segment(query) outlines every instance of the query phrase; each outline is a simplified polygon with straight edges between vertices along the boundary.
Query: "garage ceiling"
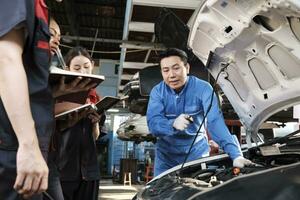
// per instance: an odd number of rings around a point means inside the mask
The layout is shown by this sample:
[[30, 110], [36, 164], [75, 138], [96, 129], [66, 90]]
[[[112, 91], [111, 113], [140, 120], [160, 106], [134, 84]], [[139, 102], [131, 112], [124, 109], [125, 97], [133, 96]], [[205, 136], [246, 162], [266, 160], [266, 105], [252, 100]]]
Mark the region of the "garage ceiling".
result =
[[157, 53], [165, 47], [161, 44], [156, 43], [154, 32], [154, 24], [159, 14], [162, 7], [168, 7], [185, 23], [188, 21], [194, 10], [202, 0], [126, 0], [68, 0], [58, 3], [52, 0], [48, 0], [47, 3], [51, 11], [51, 15], [56, 19], [61, 28], [62, 36], [61, 48], [63, 55], [72, 47], [79, 45], [89, 49], [96, 63], [101, 59], [109, 59], [117, 61], [120, 65], [119, 70], [119, 80], [118, 87], [121, 94], [124, 86], [138, 70], [158, 62]]

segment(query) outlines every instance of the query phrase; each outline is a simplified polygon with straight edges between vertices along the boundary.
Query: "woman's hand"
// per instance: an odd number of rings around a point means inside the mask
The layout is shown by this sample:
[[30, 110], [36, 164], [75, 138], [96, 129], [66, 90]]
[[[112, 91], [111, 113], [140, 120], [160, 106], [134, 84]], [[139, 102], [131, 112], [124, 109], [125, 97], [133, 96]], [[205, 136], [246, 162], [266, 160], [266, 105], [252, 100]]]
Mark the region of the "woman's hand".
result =
[[82, 111], [70, 113], [67, 117], [67, 119], [62, 120], [58, 120], [57, 123], [57, 128], [61, 131], [62, 131], [68, 128], [72, 127], [78, 122], [82, 119], [87, 116], [90, 111], [90, 109], [89, 108], [82, 110]]
[[93, 124], [96, 123], [100, 122], [102, 115], [99, 115], [96, 110], [90, 110], [88, 114], [88, 118], [90, 119]]
[[82, 91], [87, 91], [97, 86], [97, 83], [93, 83], [90, 78], [77, 77], [76, 79], [69, 83], [65, 83], [65, 77], [64, 75], [61, 79], [59, 84], [54, 86], [52, 89], [52, 94], [54, 98], [64, 95], [72, 93], [74, 93]]
[[54, 108], [55, 115], [57, 115], [64, 112], [71, 110], [75, 108], [77, 108], [83, 105], [81, 104], [71, 102], [65, 101], [66, 102], [61, 102], [55, 103], [55, 108], [54, 106], [55, 110]]

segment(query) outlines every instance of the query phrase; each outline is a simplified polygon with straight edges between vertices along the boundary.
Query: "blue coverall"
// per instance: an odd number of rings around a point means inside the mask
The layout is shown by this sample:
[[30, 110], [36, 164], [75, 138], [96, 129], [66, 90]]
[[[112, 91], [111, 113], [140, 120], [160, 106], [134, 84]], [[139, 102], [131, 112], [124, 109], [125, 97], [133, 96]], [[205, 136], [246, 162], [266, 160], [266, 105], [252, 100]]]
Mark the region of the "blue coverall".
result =
[[[193, 76], [188, 76], [187, 81], [180, 93], [177, 93], [162, 81], [152, 89], [147, 111], [147, 121], [150, 132], [157, 137], [155, 162], [154, 165], [154, 175], [156, 176], [165, 171], [179, 164], [182, 164], [197, 131], [209, 106], [212, 93], [212, 88], [210, 84]], [[223, 116], [219, 108], [218, 101], [215, 94], [214, 95], [211, 109], [207, 116], [206, 122], [208, 130], [213, 140], [218, 143], [231, 158], [231, 160], [243, 155], [240, 148], [233, 136], [230, 133], [224, 121]], [[200, 132], [192, 149], [187, 161], [195, 160], [209, 154], [209, 147], [206, 135], [204, 131], [204, 126]], [[176, 130], [173, 126], [174, 120], [182, 113], [190, 115], [193, 119], [193, 123], [189, 124], [187, 128], [183, 131]]]

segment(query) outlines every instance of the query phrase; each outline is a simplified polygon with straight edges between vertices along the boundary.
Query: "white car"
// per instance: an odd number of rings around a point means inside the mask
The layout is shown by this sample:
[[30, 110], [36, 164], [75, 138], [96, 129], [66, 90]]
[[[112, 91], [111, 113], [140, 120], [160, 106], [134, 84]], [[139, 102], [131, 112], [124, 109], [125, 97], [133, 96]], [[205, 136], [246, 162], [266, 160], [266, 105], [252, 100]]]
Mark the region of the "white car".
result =
[[233, 168], [231, 159], [225, 154], [218, 155], [200, 159], [177, 166], [161, 174], [148, 183], [145, 188], [136, 195], [133, 199], [144, 200], [168, 199], [177, 200], [187, 199], [210, 200], [239, 199], [248, 200], [252, 199], [259, 200], [295, 200], [300, 198], [300, 141], [299, 130], [280, 138], [275, 138], [256, 147], [250, 147], [258, 140], [257, 135], [260, 125], [275, 113], [300, 103], [300, 0], [206, 0], [201, 2], [198, 10], [190, 22], [190, 31], [188, 41], [188, 45], [196, 56], [203, 62], [210, 74], [214, 77], [233, 107], [245, 129], [249, 149], [244, 152], [244, 156], [258, 165], [242, 168]]
[[155, 137], [150, 134], [149, 131], [147, 124], [146, 117], [139, 114], [135, 114], [131, 116], [125, 121], [126, 122], [121, 123], [117, 131], [118, 138], [122, 140], [129, 141], [141, 142], [142, 141], [155, 141]]

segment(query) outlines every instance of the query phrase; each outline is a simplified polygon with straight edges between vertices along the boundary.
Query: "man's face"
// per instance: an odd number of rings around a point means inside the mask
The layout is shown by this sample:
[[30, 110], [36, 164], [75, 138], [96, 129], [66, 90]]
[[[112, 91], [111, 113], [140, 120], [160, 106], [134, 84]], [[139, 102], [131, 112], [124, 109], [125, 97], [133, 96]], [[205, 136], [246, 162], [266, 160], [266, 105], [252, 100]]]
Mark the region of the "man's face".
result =
[[183, 61], [177, 56], [172, 56], [164, 58], [163, 58], [160, 63], [161, 67], [161, 71], [163, 78], [163, 79], [166, 84], [177, 92], [180, 92], [186, 82], [187, 78], [187, 74], [189, 73], [189, 64], [184, 65]]

